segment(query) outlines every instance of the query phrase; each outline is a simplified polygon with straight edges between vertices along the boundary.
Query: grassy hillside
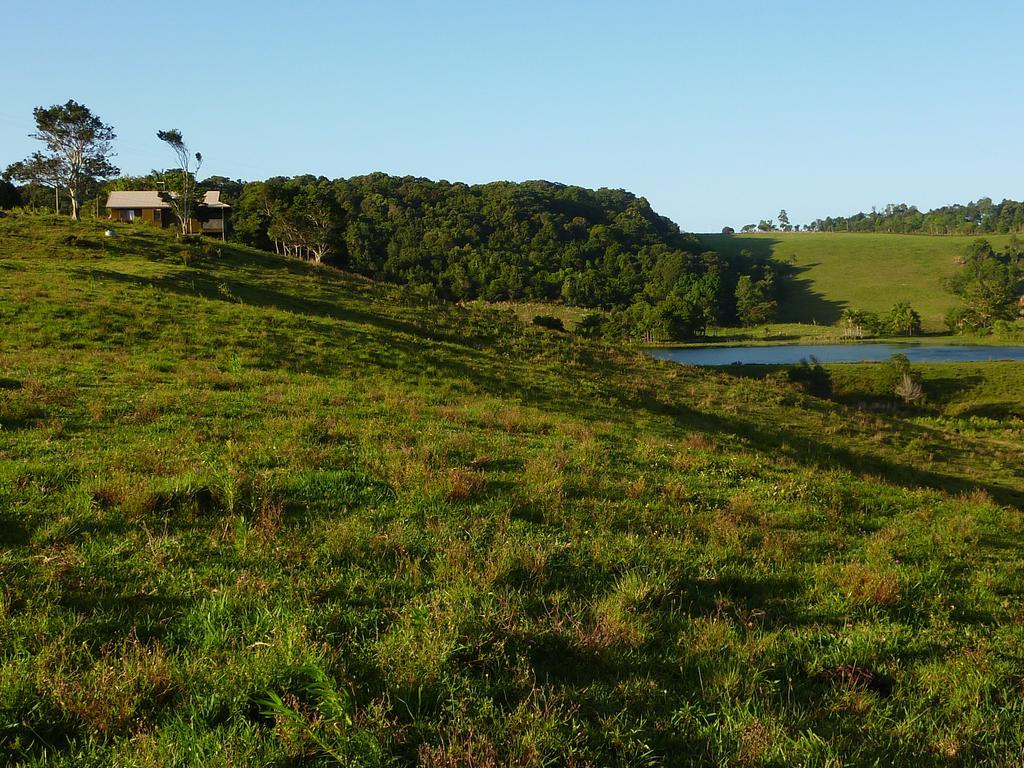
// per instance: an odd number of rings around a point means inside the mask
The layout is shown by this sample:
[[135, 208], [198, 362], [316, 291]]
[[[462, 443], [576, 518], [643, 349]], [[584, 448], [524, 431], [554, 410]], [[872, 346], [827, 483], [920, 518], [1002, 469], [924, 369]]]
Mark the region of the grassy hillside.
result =
[[447, 766], [818, 764], [1009, 765], [1024, 751], [1024, 569], [1024, 457], [1021, 421], [953, 410], [922, 419], [869, 413], [805, 396], [788, 385], [684, 368], [524, 326], [509, 313], [403, 303], [401, 291], [235, 246], [197, 256], [157, 231], [124, 228], [108, 240], [91, 224], [4, 217], [0, 230], [0, 763], [67, 766], [398, 765]]
[[[898, 301], [908, 301], [921, 314], [926, 330], [945, 330], [944, 316], [958, 301], [941, 287], [941, 280], [956, 271], [956, 261], [974, 236], [941, 236], [853, 233], [771, 233], [767, 234], [700, 235], [705, 248], [735, 255], [745, 248], [758, 256], [771, 256], [785, 266], [785, 291], [780, 298], [780, 322], [833, 324], [846, 307], [886, 313]], [[997, 249], [1006, 243], [1010, 236], [994, 235], [987, 237]]]

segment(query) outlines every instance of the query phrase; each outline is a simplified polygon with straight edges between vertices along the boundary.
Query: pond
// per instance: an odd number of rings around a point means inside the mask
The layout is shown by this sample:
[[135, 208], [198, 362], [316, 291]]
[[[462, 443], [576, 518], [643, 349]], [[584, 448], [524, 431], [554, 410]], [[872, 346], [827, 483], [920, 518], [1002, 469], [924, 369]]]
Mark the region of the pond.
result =
[[1001, 360], [1024, 361], [1024, 347], [969, 345], [937, 345], [906, 343], [848, 343], [850, 344], [753, 346], [660, 348], [646, 350], [651, 356], [684, 364], [703, 366], [719, 366], [737, 364], [791, 365], [813, 357], [822, 363], [867, 362], [887, 361], [894, 354], [903, 353], [914, 363], [939, 362], [971, 362]]

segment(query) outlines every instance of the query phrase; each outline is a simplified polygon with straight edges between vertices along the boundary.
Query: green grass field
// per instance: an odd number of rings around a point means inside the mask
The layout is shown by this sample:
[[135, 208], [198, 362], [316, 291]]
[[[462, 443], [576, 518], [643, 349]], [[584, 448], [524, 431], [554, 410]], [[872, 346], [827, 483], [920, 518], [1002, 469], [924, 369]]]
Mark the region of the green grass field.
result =
[[581, 318], [591, 310], [582, 308], [553, 303], [531, 302], [478, 302], [468, 302], [466, 306], [487, 310], [510, 311], [522, 322], [526, 324], [532, 324], [533, 319], [538, 316], [556, 317], [563, 322], [564, 328], [568, 331], [572, 331]]
[[[779, 322], [833, 324], [846, 307], [886, 313], [898, 301], [908, 301], [921, 315], [926, 331], [944, 331], [944, 316], [958, 301], [942, 288], [941, 280], [956, 271], [956, 260], [975, 237], [852, 233], [772, 233], [768, 234], [700, 235], [706, 249], [735, 255], [745, 248], [758, 256], [772, 257], [785, 267]], [[998, 250], [1011, 236], [995, 235], [987, 238]]]
[[124, 226], [105, 239], [100, 225], [50, 218], [6, 217], [0, 228], [0, 764], [40, 766], [267, 766], [1020, 765], [1024, 757], [1024, 424], [1020, 419], [1022, 366], [939, 370], [934, 404], [914, 413], [855, 407], [859, 391], [872, 398], [873, 370], [850, 370], [840, 402], [811, 398], [777, 377], [758, 379], [655, 362], [642, 354], [525, 326], [505, 311], [402, 303], [400, 290], [231, 245], [196, 253], [159, 231]]

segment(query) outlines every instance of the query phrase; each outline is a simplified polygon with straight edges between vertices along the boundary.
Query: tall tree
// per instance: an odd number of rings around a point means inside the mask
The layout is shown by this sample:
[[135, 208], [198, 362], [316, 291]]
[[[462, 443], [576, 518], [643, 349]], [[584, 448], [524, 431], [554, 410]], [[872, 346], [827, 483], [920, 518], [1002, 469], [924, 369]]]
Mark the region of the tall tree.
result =
[[785, 209], [781, 209], [777, 217], [779, 222], [780, 227], [785, 231], [790, 231], [791, 227], [788, 215]]
[[[178, 161], [178, 167], [172, 172], [160, 174], [166, 188], [161, 192], [161, 196], [169, 205], [179, 221], [182, 234], [191, 234], [192, 213], [201, 201], [202, 195], [196, 180], [196, 175], [201, 167], [203, 158], [199, 151], [193, 154], [185, 142], [181, 133], [177, 128], [164, 131], [157, 131], [157, 137], [171, 147]], [[192, 167], [193, 157], [196, 165]]]
[[962, 258], [962, 268], [946, 281], [946, 288], [964, 300], [964, 305], [953, 311], [947, 319], [947, 323], [953, 328], [990, 329], [997, 320], [1014, 320], [1019, 314], [1019, 301], [1024, 288], [1024, 266], [1017, 258], [1015, 244], [1011, 244], [1008, 254], [997, 254], [986, 239], [975, 239]]
[[105, 124], [85, 106], [70, 99], [66, 104], [48, 108], [38, 107], [33, 110], [36, 128], [29, 136], [45, 143], [45, 151], [35, 151], [26, 159], [7, 168], [7, 175], [13, 178], [66, 190], [71, 201], [71, 217], [80, 221], [82, 194], [88, 186], [118, 174], [118, 169], [109, 161], [114, 155], [112, 143], [116, 136], [111, 126]]
[[26, 186], [22, 188], [23, 195], [31, 206], [35, 206], [40, 197], [39, 193], [44, 187], [53, 191], [53, 198], [54, 212], [59, 214], [59, 192], [61, 188], [58, 169], [59, 161], [55, 158], [47, 158], [36, 152], [28, 159], [11, 164], [5, 171], [5, 177], [29, 182]]
[[735, 292], [737, 319], [745, 326], [756, 325], [770, 322], [774, 319], [777, 309], [777, 303], [773, 296], [773, 276], [770, 271], [762, 279], [758, 280], [748, 274], [740, 275], [737, 281]]

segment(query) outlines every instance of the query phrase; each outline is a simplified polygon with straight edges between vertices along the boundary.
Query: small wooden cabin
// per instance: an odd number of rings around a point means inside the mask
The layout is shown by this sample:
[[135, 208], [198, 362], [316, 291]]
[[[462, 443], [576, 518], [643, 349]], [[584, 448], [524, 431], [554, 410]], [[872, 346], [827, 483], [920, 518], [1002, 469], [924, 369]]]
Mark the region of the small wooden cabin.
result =
[[[127, 222], [142, 221], [152, 225], [167, 227], [177, 221], [168, 204], [155, 189], [146, 191], [114, 191], [109, 194], [106, 206], [111, 220]], [[213, 190], [205, 193], [203, 201], [195, 209], [191, 228], [193, 232], [224, 238], [228, 211], [232, 206], [220, 201], [220, 191]]]

